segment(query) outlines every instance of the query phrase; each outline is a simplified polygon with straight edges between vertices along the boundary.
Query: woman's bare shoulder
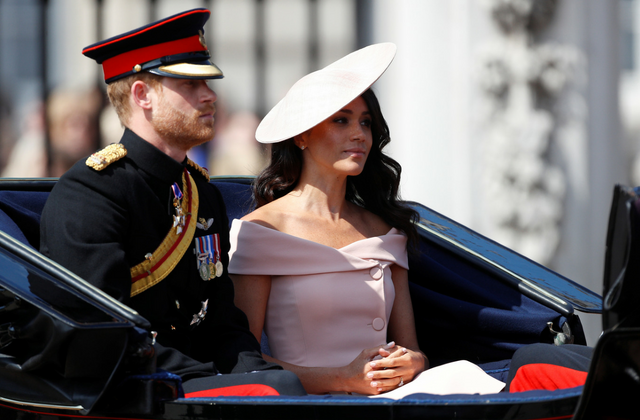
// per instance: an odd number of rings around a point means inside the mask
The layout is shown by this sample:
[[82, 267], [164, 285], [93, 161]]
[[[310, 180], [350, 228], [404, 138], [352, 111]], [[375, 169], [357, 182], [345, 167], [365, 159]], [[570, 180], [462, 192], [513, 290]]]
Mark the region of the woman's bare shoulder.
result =
[[379, 216], [370, 211], [360, 207], [358, 213], [359, 213], [358, 224], [362, 226], [362, 228], [366, 230], [368, 237], [381, 236], [386, 234], [390, 231], [392, 227], [387, 223]]
[[283, 217], [279, 203], [276, 201], [267, 204], [257, 209], [241, 218], [242, 221], [255, 223], [271, 229], [279, 230], [278, 228], [281, 224]]

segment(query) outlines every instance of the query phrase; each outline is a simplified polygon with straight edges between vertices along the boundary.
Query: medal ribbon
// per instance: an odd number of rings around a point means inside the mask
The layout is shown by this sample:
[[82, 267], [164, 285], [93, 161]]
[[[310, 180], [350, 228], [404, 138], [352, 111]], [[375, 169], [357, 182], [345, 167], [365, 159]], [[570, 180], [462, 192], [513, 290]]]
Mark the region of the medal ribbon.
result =
[[196, 246], [198, 250], [198, 258], [202, 258], [202, 255], [207, 255], [207, 258], [213, 259], [213, 253], [211, 252], [213, 248], [211, 241], [211, 234], [206, 236], [202, 236], [196, 239]]
[[204, 260], [211, 260], [215, 257], [212, 252], [213, 247], [212, 242], [212, 238], [211, 234], [206, 236], [196, 238], [196, 248], [199, 264]]
[[215, 234], [214, 235], [213, 234], [215, 243], [214, 242], [215, 258], [215, 262], [217, 262], [221, 260], [220, 238], [218, 233]]
[[[180, 205], [185, 218], [185, 227], [178, 233], [178, 227], [173, 226], [158, 248], [153, 252], [151, 256], [130, 269], [132, 279], [131, 292], [132, 297], [155, 285], [165, 278], [176, 266], [190, 246], [195, 233], [199, 201], [198, 191], [194, 180], [185, 167], [182, 180], [184, 195]], [[182, 192], [178, 193], [182, 196]]]
[[181, 200], [183, 196], [182, 192], [180, 189], [178, 184], [176, 183], [174, 183], [171, 187], [172, 190], [175, 198], [178, 200]]

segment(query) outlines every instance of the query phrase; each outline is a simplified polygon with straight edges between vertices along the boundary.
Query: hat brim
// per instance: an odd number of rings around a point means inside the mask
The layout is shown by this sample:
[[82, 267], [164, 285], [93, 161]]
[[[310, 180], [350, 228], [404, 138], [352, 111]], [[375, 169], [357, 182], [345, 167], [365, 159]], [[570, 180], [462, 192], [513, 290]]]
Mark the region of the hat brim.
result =
[[372, 45], [356, 51], [346, 56], [322, 69], [307, 75], [294, 84], [283, 99], [271, 109], [261, 122], [256, 131], [256, 139], [262, 143], [275, 143], [289, 139], [310, 129], [330, 117], [362, 94], [378, 80], [392, 62], [397, 49], [394, 43], [382, 43]]
[[148, 72], [166, 77], [192, 79], [218, 79], [224, 77], [223, 72], [214, 64], [208, 61], [200, 63], [179, 63], [161, 66], [147, 70]]

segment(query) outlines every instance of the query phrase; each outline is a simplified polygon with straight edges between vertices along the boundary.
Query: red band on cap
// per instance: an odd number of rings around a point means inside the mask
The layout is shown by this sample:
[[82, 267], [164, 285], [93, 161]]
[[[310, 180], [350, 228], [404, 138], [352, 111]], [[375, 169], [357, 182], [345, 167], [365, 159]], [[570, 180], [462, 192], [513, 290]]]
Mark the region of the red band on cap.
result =
[[190, 37], [149, 46], [129, 51], [106, 60], [102, 63], [105, 80], [109, 79], [128, 72], [131, 72], [136, 64], [141, 64], [166, 56], [185, 53], [201, 51], [206, 51], [206, 48], [201, 44], [199, 35], [195, 35]]

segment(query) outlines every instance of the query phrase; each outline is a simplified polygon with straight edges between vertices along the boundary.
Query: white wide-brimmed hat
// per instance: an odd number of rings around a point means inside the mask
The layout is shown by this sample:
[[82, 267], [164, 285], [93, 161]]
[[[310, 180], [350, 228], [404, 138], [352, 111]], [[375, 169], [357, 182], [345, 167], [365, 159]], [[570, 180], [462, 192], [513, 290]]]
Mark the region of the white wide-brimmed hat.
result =
[[396, 46], [392, 43], [381, 43], [368, 46], [349, 54], [322, 69], [306, 75], [294, 84], [283, 99], [273, 107], [260, 123], [256, 131], [256, 139], [262, 143], [274, 143], [289, 139], [310, 129], [340, 110], [367, 90], [386, 70], [394, 58], [396, 51]]

